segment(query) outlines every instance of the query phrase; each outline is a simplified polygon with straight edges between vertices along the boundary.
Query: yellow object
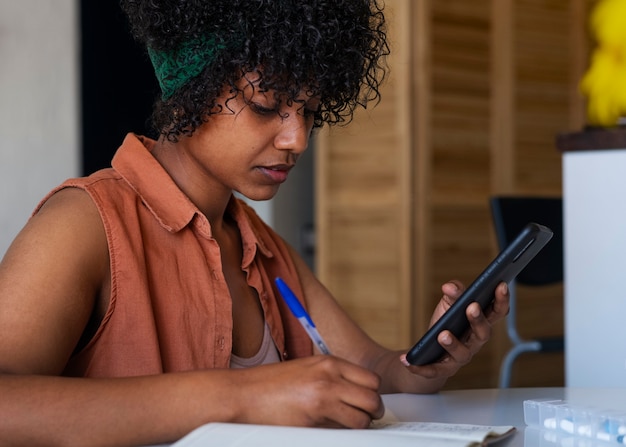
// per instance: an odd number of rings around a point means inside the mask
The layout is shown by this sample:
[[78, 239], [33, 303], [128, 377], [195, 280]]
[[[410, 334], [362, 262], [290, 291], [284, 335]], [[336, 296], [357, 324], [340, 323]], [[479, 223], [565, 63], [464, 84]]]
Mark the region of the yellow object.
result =
[[599, 0], [591, 16], [591, 29], [598, 44], [592, 56], [591, 65], [580, 84], [582, 92], [588, 97], [587, 116], [590, 124], [607, 127], [616, 125], [620, 117], [626, 116], [626, 0]]

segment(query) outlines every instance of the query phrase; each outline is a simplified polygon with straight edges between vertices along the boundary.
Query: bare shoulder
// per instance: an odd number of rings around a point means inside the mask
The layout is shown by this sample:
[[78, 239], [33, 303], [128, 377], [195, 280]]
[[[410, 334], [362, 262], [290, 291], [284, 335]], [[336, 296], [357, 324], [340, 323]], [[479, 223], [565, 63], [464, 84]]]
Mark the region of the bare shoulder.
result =
[[[86, 192], [77, 188], [67, 188], [59, 191], [50, 197], [27, 223], [18, 235], [7, 252], [2, 264], [15, 262], [21, 258], [35, 257], [45, 262], [53, 258], [67, 262], [80, 258], [81, 262], [99, 260], [102, 254], [106, 254], [106, 238], [103, 225], [97, 209], [94, 203]], [[37, 260], [31, 258], [31, 263]]]
[[11, 311], [0, 313], [0, 371], [39, 373], [57, 373], [61, 371], [79, 339], [94, 308], [96, 299], [108, 272], [108, 252], [104, 228], [96, 206], [86, 192], [75, 188], [66, 188], [54, 194], [28, 222], [12, 243], [0, 264], [0, 307]]
[[34, 217], [40, 216], [49, 213], [59, 212], [70, 216], [76, 214], [81, 214], [88, 213], [96, 216], [98, 213], [97, 208], [87, 192], [79, 188], [68, 187], [58, 191], [49, 198], [41, 207], [39, 211]]

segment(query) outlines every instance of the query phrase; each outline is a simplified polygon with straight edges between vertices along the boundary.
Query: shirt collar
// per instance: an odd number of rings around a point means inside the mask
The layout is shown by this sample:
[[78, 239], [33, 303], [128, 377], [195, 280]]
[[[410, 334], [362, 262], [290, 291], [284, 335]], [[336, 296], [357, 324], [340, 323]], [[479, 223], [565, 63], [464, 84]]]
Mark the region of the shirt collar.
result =
[[165, 170], [151, 154], [156, 142], [150, 138], [128, 134], [112, 160], [112, 166], [135, 191], [157, 220], [165, 229], [171, 232], [179, 231], [188, 224], [199, 210], [179, 188]]
[[[162, 227], [170, 232], [178, 232], [188, 225], [196, 216], [206, 222], [208, 236], [211, 236], [210, 225], [207, 219], [188, 197], [184, 194], [165, 170], [151, 154], [156, 142], [149, 138], [130, 133], [126, 137], [112, 160], [112, 166], [136, 193]], [[243, 244], [243, 267], [248, 266], [256, 256], [257, 246], [266, 257], [273, 257], [272, 251], [267, 248], [269, 240], [265, 229], [257, 217], [253, 222], [251, 217], [255, 212], [233, 196], [230, 200], [227, 209], [239, 227]]]

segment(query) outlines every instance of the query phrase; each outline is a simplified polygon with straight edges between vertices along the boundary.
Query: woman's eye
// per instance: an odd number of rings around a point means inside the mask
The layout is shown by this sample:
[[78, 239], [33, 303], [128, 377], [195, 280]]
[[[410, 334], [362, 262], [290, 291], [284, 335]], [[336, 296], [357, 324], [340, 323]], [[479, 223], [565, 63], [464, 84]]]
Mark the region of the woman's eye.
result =
[[277, 109], [263, 106], [257, 103], [251, 103], [251, 106], [254, 112], [261, 115], [268, 115], [275, 114], [277, 113]]

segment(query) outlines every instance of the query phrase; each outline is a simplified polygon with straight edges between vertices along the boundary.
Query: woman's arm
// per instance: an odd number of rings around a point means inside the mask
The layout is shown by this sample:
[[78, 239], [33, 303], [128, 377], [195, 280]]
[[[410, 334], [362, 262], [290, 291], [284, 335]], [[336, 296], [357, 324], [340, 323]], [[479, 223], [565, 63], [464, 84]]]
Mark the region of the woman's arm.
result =
[[377, 391], [379, 384], [378, 376], [365, 369], [339, 358], [318, 356], [243, 370], [214, 370], [140, 377], [104, 379], [59, 377], [94, 312], [103, 314], [101, 300], [106, 300], [108, 279], [108, 251], [103, 226], [94, 204], [84, 192], [77, 189], [66, 189], [54, 195], [28, 223], [9, 249], [0, 266], [0, 445], [108, 445], [144, 445], [174, 441], [204, 423], [221, 421], [292, 425], [366, 427], [371, 419], [382, 416], [383, 406]]
[[[490, 338], [492, 324], [501, 319], [508, 313], [508, 287], [503, 283], [497, 288], [495, 301], [490, 312], [486, 316], [475, 302], [467, 308], [467, 316], [470, 323], [470, 332], [463, 342], [447, 330], [439, 334], [438, 340], [447, 352], [447, 356], [434, 364], [422, 366], [409, 366], [404, 358], [405, 351], [393, 351], [383, 348], [360, 329], [339, 305], [329, 292], [317, 279], [305, 263], [294, 251], [293, 255], [302, 282], [307, 304], [312, 318], [334, 354], [376, 372], [381, 378], [381, 392], [386, 393], [399, 392], [422, 393], [430, 393], [438, 391], [445, 383], [448, 378], [456, 373], [460, 367], [468, 363], [471, 359]], [[457, 300], [463, 291], [463, 286], [455, 281], [442, 285], [443, 297], [436, 307], [431, 319], [431, 325]]]
[[36, 215], [32, 217], [10, 246], [0, 264], [0, 349], [0, 371], [11, 373], [23, 373], [60, 374], [78, 342], [95, 308], [97, 299], [108, 270], [108, 250], [103, 226], [96, 207], [86, 193], [77, 189], [72, 188], [63, 190], [52, 196]]
[[236, 370], [221, 369], [149, 376], [111, 379], [73, 378], [40, 375], [0, 374], [0, 445], [30, 445], [94, 446], [141, 445], [173, 442], [200, 425], [210, 422], [234, 422], [279, 425], [366, 428], [371, 420], [382, 416], [383, 406], [377, 391], [379, 383], [375, 375], [346, 361], [328, 356], [313, 356], [306, 358], [253, 368]]

